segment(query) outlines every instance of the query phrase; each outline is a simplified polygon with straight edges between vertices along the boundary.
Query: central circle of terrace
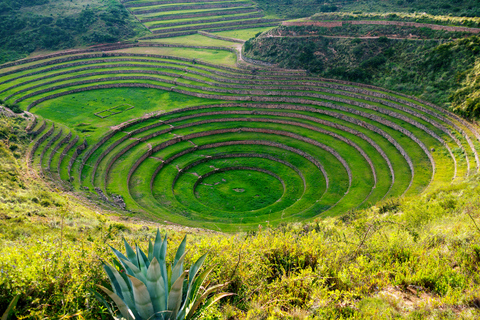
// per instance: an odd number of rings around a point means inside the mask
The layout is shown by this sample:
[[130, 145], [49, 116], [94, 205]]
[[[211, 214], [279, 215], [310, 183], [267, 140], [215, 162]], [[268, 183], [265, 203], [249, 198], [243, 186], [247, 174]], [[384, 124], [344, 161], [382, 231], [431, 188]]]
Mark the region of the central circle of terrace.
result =
[[285, 191], [283, 180], [275, 174], [266, 170], [262, 170], [254, 168], [241, 168], [231, 167], [226, 170], [216, 170], [206, 176], [199, 179], [194, 192], [197, 199], [206, 206], [223, 211], [230, 211], [237, 212], [257, 210], [268, 206], [279, 200], [283, 195]]

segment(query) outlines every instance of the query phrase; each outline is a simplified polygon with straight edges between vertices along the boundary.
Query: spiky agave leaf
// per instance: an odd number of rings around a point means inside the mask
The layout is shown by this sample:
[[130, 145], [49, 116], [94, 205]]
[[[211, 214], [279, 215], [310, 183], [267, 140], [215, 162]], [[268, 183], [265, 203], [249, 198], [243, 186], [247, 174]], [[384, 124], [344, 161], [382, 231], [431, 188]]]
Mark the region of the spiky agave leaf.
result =
[[118, 295], [106, 288], [100, 285], [97, 285], [100, 289], [106, 293], [114, 302], [118, 308], [123, 317], [128, 320], [136, 320], [134, 315], [132, 311], [123, 301]]
[[148, 269], [146, 277], [147, 281], [146, 285], [151, 297], [155, 313], [157, 314], [166, 310], [166, 301], [165, 297], [167, 294], [166, 289], [164, 286], [164, 281], [162, 277], [161, 269], [157, 259], [153, 257], [153, 260], [150, 265]]
[[129, 261], [135, 265], [137, 267], [139, 267], [137, 255], [136, 255], [134, 250], [133, 249], [123, 237], [123, 239], [127, 255]]
[[20, 297], [20, 295], [16, 295], [12, 301], [11, 301], [6, 310], [2, 316], [1, 320], [7, 320], [10, 315], [15, 307]]
[[183, 272], [183, 263], [186, 253], [186, 251], [179, 259], [177, 262], [177, 263], [173, 268], [171, 274], [170, 283], [175, 283], [179, 277], [180, 277]]
[[130, 309], [134, 309], [135, 307], [133, 297], [132, 288], [130, 284], [130, 280], [123, 278], [121, 274], [113, 267], [105, 263], [103, 266], [109, 278], [115, 293], [123, 300]]
[[171, 287], [170, 290], [168, 297], [168, 303], [167, 308], [169, 312], [169, 317], [168, 319], [172, 320], [177, 319], [177, 315], [182, 303], [183, 289], [184, 279], [188, 272], [184, 271]]
[[140, 316], [144, 319], [148, 319], [153, 316], [155, 312], [153, 306], [151, 297], [145, 284], [141, 281], [133, 276], [129, 276], [133, 286], [133, 293], [135, 304], [136, 310]]

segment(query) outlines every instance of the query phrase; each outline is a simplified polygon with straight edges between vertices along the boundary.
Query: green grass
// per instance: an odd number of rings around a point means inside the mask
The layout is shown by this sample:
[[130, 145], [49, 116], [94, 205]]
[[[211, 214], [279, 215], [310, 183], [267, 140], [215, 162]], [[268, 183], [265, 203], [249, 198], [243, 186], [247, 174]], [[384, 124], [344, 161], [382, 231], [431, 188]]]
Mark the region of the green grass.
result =
[[275, 27], [273, 26], [271, 27], [261, 27], [257, 28], [243, 29], [235, 30], [228, 31], [214, 32], [216, 34], [222, 36], [240, 39], [245, 40], [247, 40], [254, 37], [256, 34], [267, 31]]
[[170, 55], [178, 57], [193, 58], [203, 61], [207, 62], [226, 66], [235, 67], [236, 59], [236, 54], [223, 50], [198, 49], [184, 48], [132, 48], [130, 49], [121, 50], [121, 52], [134, 53], [147, 53], [163, 55]]
[[179, 44], [195, 46], [206, 46], [229, 47], [236, 47], [240, 44], [227, 41], [214, 39], [199, 34], [195, 34], [193, 35], [189, 35], [185, 36], [175, 37], [159, 39], [145, 40], [145, 42], [151, 42], [166, 43]]

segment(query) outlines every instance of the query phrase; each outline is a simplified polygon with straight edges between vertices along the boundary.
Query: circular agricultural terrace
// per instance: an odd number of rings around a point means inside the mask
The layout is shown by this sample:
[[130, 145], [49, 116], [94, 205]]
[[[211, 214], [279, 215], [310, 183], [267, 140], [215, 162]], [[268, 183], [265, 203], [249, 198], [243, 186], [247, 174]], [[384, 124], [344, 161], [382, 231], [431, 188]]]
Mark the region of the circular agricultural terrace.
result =
[[[90, 137], [80, 124], [75, 128], [40, 117], [28, 129], [35, 138], [29, 154], [31, 164], [58, 181], [67, 179], [79, 190], [94, 192], [104, 201], [169, 222], [224, 231], [248, 230], [261, 224], [299, 221], [341, 214], [353, 209], [364, 208], [384, 199], [423, 192], [426, 188], [463, 178], [479, 170], [478, 148], [480, 136], [472, 124], [434, 105], [409, 97], [364, 85], [311, 77], [302, 72], [258, 67], [227, 67], [179, 57], [136, 53], [104, 47], [101, 52], [92, 49], [42, 57], [4, 65], [0, 72], [0, 97], [37, 113], [47, 102], [88, 92], [115, 92], [123, 88], [164, 91], [173, 94], [204, 99], [205, 103], [176, 108], [153, 110], [142, 116], [112, 126], [99, 137]], [[99, 123], [137, 106], [126, 102], [100, 111], [96, 115]]]

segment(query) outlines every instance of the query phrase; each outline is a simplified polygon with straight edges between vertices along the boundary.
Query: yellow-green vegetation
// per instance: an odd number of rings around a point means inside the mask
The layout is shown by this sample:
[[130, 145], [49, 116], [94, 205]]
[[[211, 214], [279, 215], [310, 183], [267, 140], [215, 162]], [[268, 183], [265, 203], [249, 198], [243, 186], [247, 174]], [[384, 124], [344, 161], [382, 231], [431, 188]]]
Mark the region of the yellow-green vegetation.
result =
[[462, 88], [456, 91], [451, 97], [452, 101], [452, 106], [454, 110], [459, 112], [463, 114], [468, 117], [476, 117], [480, 116], [480, 62], [478, 59], [476, 63], [472, 69], [465, 73], [464, 78], [462, 82]]
[[[409, 319], [439, 318], [446, 319], [475, 319], [479, 317], [478, 305], [479, 301], [480, 221], [480, 177], [476, 175], [465, 181], [433, 190], [419, 197], [389, 200], [364, 211], [351, 211], [344, 215], [303, 224], [282, 225], [276, 228], [264, 227], [245, 234], [230, 235], [201, 233], [192, 229], [161, 227], [161, 234], [168, 233], [173, 246], [178, 246], [185, 233], [190, 233], [190, 252], [185, 259], [185, 264], [190, 265], [208, 252], [204, 270], [216, 266], [211, 276], [212, 284], [230, 283], [224, 290], [237, 295], [223, 300], [215, 307], [201, 311], [200, 319], [323, 319], [327, 318], [366, 319], [404, 318]], [[53, 190], [40, 179], [31, 179], [31, 171], [26, 170], [23, 155], [29, 139], [24, 134], [25, 121], [1, 118], [2, 133], [7, 128], [10, 135], [1, 137], [1, 169], [2, 173], [0, 235], [0, 303], [3, 311], [16, 295], [21, 295], [15, 313], [19, 319], [77, 317], [88, 319], [103, 319], [108, 311], [96, 301], [90, 289], [107, 280], [100, 259], [111, 261], [113, 257], [107, 245], [122, 247], [121, 236], [131, 243], [136, 242], [146, 253], [145, 239], [154, 240], [156, 226], [151, 223], [116, 217], [99, 208], [93, 210], [74, 195]], [[173, 251], [167, 255], [167, 261], [174, 262]]]

